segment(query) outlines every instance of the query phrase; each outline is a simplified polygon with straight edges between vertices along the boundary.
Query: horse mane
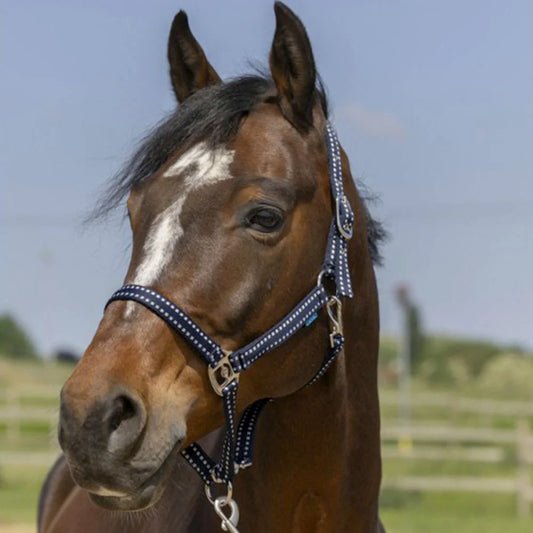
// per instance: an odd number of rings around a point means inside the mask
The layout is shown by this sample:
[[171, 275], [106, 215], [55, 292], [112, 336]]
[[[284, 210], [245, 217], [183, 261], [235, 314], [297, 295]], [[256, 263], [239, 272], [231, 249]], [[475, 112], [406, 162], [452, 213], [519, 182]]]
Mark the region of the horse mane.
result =
[[[156, 172], [179, 147], [202, 141], [207, 142], [213, 147], [229, 141], [236, 133], [243, 118], [259, 104], [276, 98], [276, 90], [272, 79], [266, 75], [259, 74], [241, 76], [220, 84], [209, 86], [195, 93], [178, 106], [176, 110], [159, 122], [141, 141], [136, 151], [119, 171], [115, 174], [90, 217], [91, 220], [103, 218], [116, 208], [129, 193], [133, 189]], [[386, 238], [386, 233], [381, 223], [373, 218], [368, 208], [367, 195], [363, 199], [365, 206], [365, 213], [370, 254], [374, 263], [381, 264], [380, 243]], [[318, 77], [317, 92], [319, 101], [324, 113], [328, 117], [328, 105], [325, 87]]]

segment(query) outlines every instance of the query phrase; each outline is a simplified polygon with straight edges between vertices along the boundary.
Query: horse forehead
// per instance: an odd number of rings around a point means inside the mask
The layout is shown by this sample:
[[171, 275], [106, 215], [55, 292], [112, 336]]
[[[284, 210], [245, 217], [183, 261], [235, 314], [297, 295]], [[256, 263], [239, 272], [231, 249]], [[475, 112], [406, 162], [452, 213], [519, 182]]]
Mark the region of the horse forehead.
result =
[[260, 104], [243, 122], [232, 145], [235, 150], [235, 159], [233, 167], [237, 174], [241, 173], [286, 178], [292, 175], [295, 169], [306, 169], [315, 163], [310, 150], [311, 146], [308, 138], [304, 138], [280, 113], [276, 106], [268, 104]]
[[201, 142], [189, 148], [184, 152], [164, 170], [160, 177], [160, 183], [175, 177], [181, 177], [182, 181], [179, 191], [172, 199], [170, 203], [157, 214], [151, 223], [142, 246], [142, 252], [139, 264], [135, 270], [132, 282], [143, 285], [153, 283], [164, 271], [170, 262], [176, 248], [184, 233], [182, 217], [183, 206], [191, 192], [202, 187], [232, 178], [230, 170], [234, 155], [234, 151], [222, 146], [212, 148], [205, 142]]

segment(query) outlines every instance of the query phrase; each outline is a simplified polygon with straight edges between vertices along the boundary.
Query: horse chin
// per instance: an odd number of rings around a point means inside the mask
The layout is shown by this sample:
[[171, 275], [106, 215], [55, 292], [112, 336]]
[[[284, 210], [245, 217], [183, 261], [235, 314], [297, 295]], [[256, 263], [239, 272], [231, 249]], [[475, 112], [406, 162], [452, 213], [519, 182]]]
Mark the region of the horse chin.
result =
[[158, 502], [167, 486], [178, 459], [178, 452], [183, 441], [179, 440], [161, 465], [137, 488], [133, 491], [129, 491], [122, 494], [104, 489], [94, 491], [88, 489], [89, 495], [92, 501], [99, 506], [109, 510], [122, 511], [141, 511], [154, 505]]
[[108, 510], [119, 511], [141, 511], [154, 505], [160, 498], [164, 490], [164, 484], [153, 484], [145, 487], [136, 494], [124, 496], [104, 496], [89, 492], [90, 497], [93, 502], [99, 506]]
[[102, 496], [89, 492], [90, 499], [99, 506], [110, 511], [141, 511], [150, 507], [158, 501], [164, 491], [160, 490], [159, 491], [157, 486], [154, 485], [146, 487], [138, 494], [131, 496]]

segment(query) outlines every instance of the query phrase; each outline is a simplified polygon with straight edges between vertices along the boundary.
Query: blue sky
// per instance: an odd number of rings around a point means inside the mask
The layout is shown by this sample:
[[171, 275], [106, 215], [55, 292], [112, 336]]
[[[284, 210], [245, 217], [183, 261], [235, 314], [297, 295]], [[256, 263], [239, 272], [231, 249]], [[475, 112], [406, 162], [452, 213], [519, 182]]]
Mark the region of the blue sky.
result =
[[[533, 298], [531, 229], [533, 220], [533, 4], [528, 0], [490, 1], [364, 0], [328, 2], [296, 0], [287, 3], [302, 17], [312, 41], [317, 65], [328, 87], [335, 123], [355, 174], [381, 199], [374, 209], [392, 235], [384, 250], [386, 265], [378, 270], [383, 333], [397, 332], [400, 319], [393, 295], [397, 283], [406, 283], [421, 307], [426, 330], [533, 346], [532, 305]], [[191, 27], [220, 75], [227, 77], [248, 71], [248, 60], [265, 62], [275, 26], [271, 1], [110, 1], [51, 0], [47, 2], [17, 0], [0, 4], [0, 311], [13, 311], [45, 352], [61, 345], [83, 351], [97, 326], [106, 298], [121, 284], [129, 258], [129, 229], [117, 219], [85, 229], [81, 222], [104, 185], [145, 131], [175, 106], [167, 76], [166, 41], [172, 18], [180, 7], [188, 11]]]

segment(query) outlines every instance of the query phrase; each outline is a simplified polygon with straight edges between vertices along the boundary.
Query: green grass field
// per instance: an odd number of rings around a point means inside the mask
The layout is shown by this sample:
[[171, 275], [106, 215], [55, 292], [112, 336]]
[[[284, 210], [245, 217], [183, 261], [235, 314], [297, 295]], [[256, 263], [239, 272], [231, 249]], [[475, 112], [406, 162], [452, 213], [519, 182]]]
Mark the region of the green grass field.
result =
[[3, 523], [36, 523], [36, 518], [37, 502], [40, 488], [48, 471], [49, 466], [37, 466], [11, 465], [2, 463], [0, 467], [0, 530]]
[[[58, 447], [53, 442], [53, 420], [57, 415], [58, 393], [61, 385], [72, 370], [72, 366], [34, 362], [15, 362], [0, 357], [0, 409], [10, 409], [15, 397], [17, 408], [45, 412], [45, 418], [20, 422], [14, 428], [12, 420], [0, 420], [0, 530], [19, 531], [14, 525], [20, 525], [20, 531], [31, 531], [36, 517], [37, 499], [42, 482], [49, 467], [46, 463], [48, 456], [51, 464]], [[472, 533], [532, 532], [532, 519], [519, 518], [517, 514], [517, 497], [513, 494], [458, 492], [431, 492], [409, 491], [387, 488], [382, 491], [380, 502], [380, 514], [388, 533]], [[406, 458], [384, 458], [384, 480], [405, 476], [467, 476], [479, 478], [514, 478], [517, 467], [516, 446], [509, 443], [499, 445], [504, 459], [493, 463], [452, 460], [425, 460]], [[440, 405], [415, 405], [411, 411], [414, 422], [448, 424], [457, 427], [514, 430], [517, 421], [513, 415], [467, 412]], [[397, 407], [389, 401], [382, 404], [383, 426], [396, 424]], [[414, 386], [418, 392], [428, 392], [428, 388], [415, 381]], [[388, 449], [394, 449], [397, 443], [389, 439], [386, 443]], [[426, 448], [439, 447], [441, 443], [422, 443]], [[462, 448], [480, 446], [475, 443], [459, 443]], [[390, 396], [394, 390], [390, 386], [383, 391]], [[44, 457], [44, 461], [35, 460], [36, 453]], [[31, 454], [34, 460], [24, 461]]]
[[380, 515], [388, 533], [505, 533], [509, 532], [518, 533], [531, 533], [532, 529], [531, 519], [518, 519], [516, 512], [516, 504], [514, 496], [508, 495], [449, 493], [400, 493], [384, 490], [381, 498]]

